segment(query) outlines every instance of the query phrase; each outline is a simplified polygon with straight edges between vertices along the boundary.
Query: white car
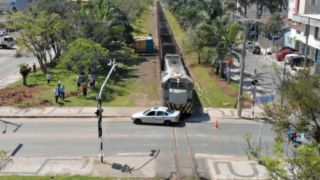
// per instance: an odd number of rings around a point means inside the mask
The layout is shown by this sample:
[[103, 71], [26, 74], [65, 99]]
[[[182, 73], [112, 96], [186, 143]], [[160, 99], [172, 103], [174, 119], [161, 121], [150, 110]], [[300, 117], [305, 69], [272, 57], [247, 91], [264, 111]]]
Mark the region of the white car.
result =
[[290, 75], [295, 76], [299, 75], [300, 71], [301, 71], [306, 68], [303, 67], [294, 67], [290, 69]]
[[146, 111], [141, 111], [133, 114], [131, 118], [135, 124], [149, 123], [158, 124], [163, 124], [167, 126], [171, 125], [173, 123], [178, 123], [181, 115], [180, 111], [174, 110], [172, 110], [167, 107], [154, 107]]
[[293, 54], [287, 54], [285, 57], [285, 62], [286, 64], [290, 64], [291, 59], [295, 57], [299, 57], [304, 58], [304, 56], [303, 55]]
[[248, 41], [247, 43], [246, 41], [246, 49], [249, 49], [254, 47], [254, 44], [252, 42]]

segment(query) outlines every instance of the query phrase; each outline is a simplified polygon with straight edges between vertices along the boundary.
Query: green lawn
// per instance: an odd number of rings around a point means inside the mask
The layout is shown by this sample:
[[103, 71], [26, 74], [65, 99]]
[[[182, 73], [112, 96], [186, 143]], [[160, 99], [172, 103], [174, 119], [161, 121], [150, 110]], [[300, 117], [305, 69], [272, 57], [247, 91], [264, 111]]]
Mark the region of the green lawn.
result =
[[133, 33], [131, 34], [135, 37], [144, 36], [148, 36], [147, 28], [148, 24], [147, 20], [146, 19], [148, 18], [149, 14], [149, 10], [144, 11], [141, 15], [141, 16], [136, 19], [135, 23], [133, 23], [131, 24], [134, 29]]
[[[51, 81], [50, 85], [47, 85], [46, 74], [43, 74], [39, 69], [36, 75], [30, 74], [27, 78], [27, 83], [32, 86], [36, 85], [41, 88], [45, 89], [43, 93], [38, 94], [31, 100], [25, 101], [19, 104], [12, 104], [13, 106], [22, 107], [27, 107], [31, 104], [34, 106], [38, 106], [39, 102], [43, 102], [43, 100], [50, 100], [52, 104], [48, 103], [43, 106], [52, 106], [52, 105], [69, 107], [82, 106], [86, 107], [87, 106], [96, 106], [96, 96], [99, 92], [102, 85], [109, 71], [109, 68], [99, 73], [96, 80], [96, 88], [92, 90], [88, 88], [88, 93], [86, 98], [83, 97], [81, 87], [79, 91], [77, 89], [76, 79], [78, 74], [71, 71], [65, 70], [53, 69], [49, 69], [49, 73], [51, 74]], [[102, 98], [105, 106], [122, 106], [127, 107], [135, 105], [133, 100], [127, 100], [124, 96], [130, 93], [134, 90], [135, 80], [126, 80], [120, 81], [115, 84], [115, 81], [117, 77], [117, 73], [112, 73], [103, 91]], [[78, 92], [78, 95], [74, 96], [68, 97], [63, 101], [59, 100], [57, 105], [54, 100], [53, 90], [57, 85], [58, 81], [61, 81], [66, 88], [66, 94], [73, 92]], [[133, 72], [132, 67], [123, 65], [117, 68], [117, 71], [121, 71], [123, 76], [130, 76]], [[22, 79], [11, 86], [11, 88], [22, 84]]]
[[[192, 64], [193, 68], [192, 70], [195, 76], [201, 90], [196, 87], [195, 88], [198, 97], [195, 98], [199, 100], [202, 107], [214, 107], [233, 108], [237, 98], [232, 98], [227, 96], [224, 92], [220, 90], [216, 83], [212, 79], [208, 73], [203, 65], [199, 65], [197, 57], [195, 54], [191, 54], [184, 57], [185, 61], [189, 61], [190, 64]], [[178, 23], [172, 14], [166, 9], [165, 13], [177, 42], [179, 47], [181, 48], [179, 39], [185, 35]], [[238, 92], [239, 86], [237, 83], [231, 83], [230, 88]], [[250, 96], [244, 92], [244, 97], [251, 99]], [[225, 106], [221, 103], [231, 103], [227, 106]]]

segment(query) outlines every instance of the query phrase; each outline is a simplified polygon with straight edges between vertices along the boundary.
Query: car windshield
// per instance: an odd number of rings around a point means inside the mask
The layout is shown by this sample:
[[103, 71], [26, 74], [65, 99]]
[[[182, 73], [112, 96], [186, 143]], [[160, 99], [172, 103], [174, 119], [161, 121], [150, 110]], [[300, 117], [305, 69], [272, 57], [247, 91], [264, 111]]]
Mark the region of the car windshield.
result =
[[169, 109], [167, 109], [166, 112], [170, 114], [172, 114], [176, 111]]
[[148, 109], [148, 110], [143, 112], [143, 115], [145, 115], [152, 109]]
[[283, 52], [279, 51], [276, 53], [281, 55], [282, 53]]

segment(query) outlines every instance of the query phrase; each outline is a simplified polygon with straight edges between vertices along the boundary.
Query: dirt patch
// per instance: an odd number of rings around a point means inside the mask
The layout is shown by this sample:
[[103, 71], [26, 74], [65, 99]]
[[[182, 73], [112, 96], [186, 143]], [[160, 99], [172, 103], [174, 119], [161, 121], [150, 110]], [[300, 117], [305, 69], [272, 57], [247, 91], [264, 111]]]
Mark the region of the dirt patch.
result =
[[71, 92], [66, 92], [65, 97], [67, 97], [78, 96], [79, 92], [80, 91], [73, 91]]
[[[35, 96], [47, 90], [38, 86], [17, 86], [13, 88], [8, 88], [0, 89], [0, 106], [6, 106], [15, 105], [24, 102], [24, 101], [33, 100]], [[38, 105], [30, 103], [29, 102], [28, 107], [33, 107], [38, 106]], [[48, 103], [51, 101], [49, 100], [43, 100], [46, 101]]]

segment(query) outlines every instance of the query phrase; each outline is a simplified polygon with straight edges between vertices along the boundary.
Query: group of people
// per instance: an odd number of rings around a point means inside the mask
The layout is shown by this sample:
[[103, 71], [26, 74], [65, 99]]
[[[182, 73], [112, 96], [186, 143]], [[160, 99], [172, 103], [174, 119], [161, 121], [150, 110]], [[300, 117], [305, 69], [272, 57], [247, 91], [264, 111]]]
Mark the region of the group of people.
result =
[[[61, 84], [61, 81], [58, 81], [57, 87], [55, 87], [55, 89], [53, 91], [55, 98], [56, 103], [58, 103], [59, 98], [62, 100], [64, 100], [65, 96], [65, 86]], [[88, 87], [86, 81], [84, 73], [78, 76], [76, 80], [77, 85], [77, 89], [78, 91], [81, 86], [82, 83], [82, 87], [84, 99], [85, 97], [86, 99]], [[95, 75], [91, 75], [91, 76], [89, 79], [90, 85], [90, 89], [93, 89], [95, 86], [96, 79]], [[47, 79], [47, 85], [50, 85], [51, 77], [51, 75], [49, 74], [46, 75]]]
[[[83, 93], [83, 95], [86, 99], [87, 93], [87, 91], [88, 87], [86, 81], [85, 83], [85, 78], [84, 74], [80, 74], [77, 78], [76, 83], [77, 83], [78, 91], [81, 85], [81, 83], [83, 83], [82, 87]], [[96, 88], [95, 87], [96, 78], [95, 75], [91, 75], [91, 77], [89, 79], [90, 85], [90, 89]]]
[[53, 93], [54, 91], [55, 99], [56, 103], [58, 103], [58, 102], [59, 96], [61, 100], [64, 100], [65, 96], [65, 86], [63, 85], [61, 85], [61, 81], [58, 81], [58, 85], [57, 86], [54, 90]]

